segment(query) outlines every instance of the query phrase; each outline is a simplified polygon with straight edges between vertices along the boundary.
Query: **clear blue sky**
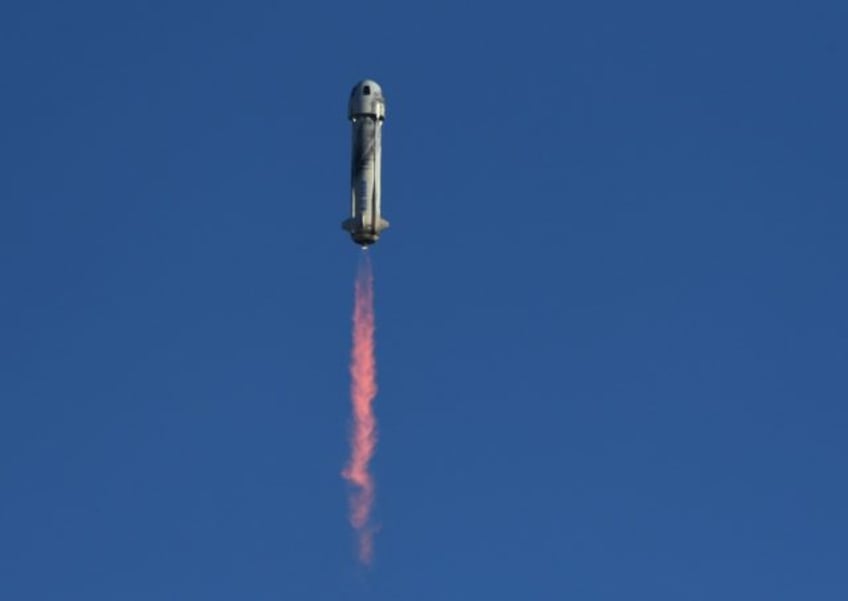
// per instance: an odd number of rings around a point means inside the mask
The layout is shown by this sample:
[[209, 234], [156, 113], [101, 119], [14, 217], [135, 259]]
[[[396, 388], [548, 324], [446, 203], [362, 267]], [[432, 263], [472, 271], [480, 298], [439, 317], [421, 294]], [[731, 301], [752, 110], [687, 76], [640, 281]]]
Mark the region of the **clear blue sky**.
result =
[[[6, 3], [0, 14], [0, 277], [0, 599], [13, 601], [336, 600], [823, 601], [848, 599], [848, 380], [848, 204], [848, 5], [844, 2], [517, 2], [33, 2]], [[347, 455], [349, 319], [358, 251], [339, 227], [348, 207], [350, 130], [345, 107], [350, 86], [365, 76], [381, 82], [389, 104], [384, 139], [384, 212], [393, 225], [374, 250], [380, 380], [376, 563], [371, 572], [357, 568], [340, 471]]]

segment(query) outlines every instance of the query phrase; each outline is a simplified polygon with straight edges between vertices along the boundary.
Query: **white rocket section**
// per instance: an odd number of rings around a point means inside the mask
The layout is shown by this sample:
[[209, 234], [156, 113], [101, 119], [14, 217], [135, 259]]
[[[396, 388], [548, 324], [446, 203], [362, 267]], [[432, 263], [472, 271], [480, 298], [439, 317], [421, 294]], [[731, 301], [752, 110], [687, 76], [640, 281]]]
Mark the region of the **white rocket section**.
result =
[[351, 217], [343, 222], [342, 227], [350, 233], [353, 240], [358, 244], [364, 246], [375, 243], [379, 238], [381, 232], [390, 225], [381, 215], [381, 141], [382, 127], [385, 116], [385, 103], [380, 86], [372, 80], [363, 80], [354, 87], [351, 93], [348, 110], [348, 116], [352, 123], [351, 194]]

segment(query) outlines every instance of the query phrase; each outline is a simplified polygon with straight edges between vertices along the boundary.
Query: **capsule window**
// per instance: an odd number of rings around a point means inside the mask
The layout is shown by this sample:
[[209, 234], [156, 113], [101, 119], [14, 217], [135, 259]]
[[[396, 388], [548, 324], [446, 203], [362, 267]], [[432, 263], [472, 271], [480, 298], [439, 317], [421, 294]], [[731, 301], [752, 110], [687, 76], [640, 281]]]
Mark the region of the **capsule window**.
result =
[[370, 95], [370, 86], [366, 85], [367, 86], [363, 86], [363, 95]]

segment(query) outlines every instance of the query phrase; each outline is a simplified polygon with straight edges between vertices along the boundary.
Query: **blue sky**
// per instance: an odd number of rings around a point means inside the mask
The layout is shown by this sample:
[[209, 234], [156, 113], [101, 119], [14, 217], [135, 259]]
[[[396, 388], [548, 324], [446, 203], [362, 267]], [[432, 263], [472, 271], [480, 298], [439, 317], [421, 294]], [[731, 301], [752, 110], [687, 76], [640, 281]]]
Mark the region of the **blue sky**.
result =
[[[0, 599], [28, 600], [381, 600], [791, 600], [848, 598], [848, 485], [845, 480], [848, 337], [846, 263], [848, 7], [842, 2], [760, 2], [406, 3], [36, 2], [6, 4], [0, 13], [0, 63], [3, 72], [0, 208]], [[373, 466], [378, 483], [376, 561], [370, 572], [357, 567], [340, 471], [347, 455], [349, 350], [353, 279], [359, 252], [339, 227], [348, 207], [350, 130], [345, 111], [349, 87], [365, 76], [381, 82], [387, 98], [383, 172], [384, 212], [393, 225], [373, 251], [376, 282], [380, 444]]]

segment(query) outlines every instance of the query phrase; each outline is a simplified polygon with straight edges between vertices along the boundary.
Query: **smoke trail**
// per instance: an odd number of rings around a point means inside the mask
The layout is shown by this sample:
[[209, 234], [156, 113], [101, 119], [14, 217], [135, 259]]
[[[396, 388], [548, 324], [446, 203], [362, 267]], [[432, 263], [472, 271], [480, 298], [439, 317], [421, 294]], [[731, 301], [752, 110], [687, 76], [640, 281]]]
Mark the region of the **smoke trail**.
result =
[[375, 493], [373, 476], [369, 471], [369, 464], [374, 454], [377, 440], [376, 421], [372, 408], [372, 404], [377, 392], [374, 340], [373, 276], [369, 256], [365, 254], [359, 265], [355, 286], [355, 305], [353, 319], [353, 344], [350, 367], [351, 379], [351, 397], [353, 409], [353, 428], [351, 436], [351, 455], [342, 475], [353, 487], [350, 498], [350, 523], [357, 532], [359, 559], [363, 564], [370, 565], [373, 555], [373, 530], [370, 519]]

